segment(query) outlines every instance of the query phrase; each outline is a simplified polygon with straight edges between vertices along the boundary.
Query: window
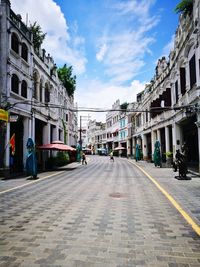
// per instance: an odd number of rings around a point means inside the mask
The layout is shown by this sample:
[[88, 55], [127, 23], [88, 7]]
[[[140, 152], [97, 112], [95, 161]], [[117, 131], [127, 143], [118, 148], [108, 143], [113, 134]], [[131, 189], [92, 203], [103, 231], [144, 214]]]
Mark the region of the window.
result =
[[25, 43], [22, 43], [22, 48], [21, 55], [23, 59], [27, 62], [28, 62], [28, 49]]
[[175, 103], [179, 102], [178, 101], [178, 81], [176, 81], [175, 84]]
[[146, 122], [148, 122], [148, 110], [146, 108], [145, 114], [146, 118]]
[[34, 80], [33, 89], [33, 98], [37, 99], [37, 84], [36, 80]]
[[195, 57], [195, 53], [190, 60], [189, 63], [190, 79], [190, 89], [192, 89], [192, 88], [196, 83], [196, 65], [195, 61], [196, 63]]
[[24, 80], [23, 79], [21, 86], [21, 96], [24, 96], [22, 97], [27, 98], [27, 82]]
[[13, 74], [11, 80], [11, 89], [14, 93], [19, 94], [19, 79], [17, 75]]
[[139, 127], [141, 126], [141, 114], [140, 114], [136, 116], [136, 126]]
[[46, 103], [50, 102], [50, 95], [48, 86], [46, 83], [45, 88], [45, 101]]
[[44, 101], [43, 100], [43, 84], [41, 79], [40, 81], [40, 102]]
[[34, 79], [33, 86], [33, 98], [38, 99], [37, 92], [37, 85], [39, 82], [39, 80], [37, 72], [35, 71], [33, 75], [33, 81]]
[[18, 54], [19, 54], [19, 42], [17, 34], [13, 33], [12, 32], [11, 41], [11, 49], [14, 51]]
[[184, 95], [186, 91], [186, 75], [185, 68], [180, 68], [180, 82], [181, 90], [181, 94]]

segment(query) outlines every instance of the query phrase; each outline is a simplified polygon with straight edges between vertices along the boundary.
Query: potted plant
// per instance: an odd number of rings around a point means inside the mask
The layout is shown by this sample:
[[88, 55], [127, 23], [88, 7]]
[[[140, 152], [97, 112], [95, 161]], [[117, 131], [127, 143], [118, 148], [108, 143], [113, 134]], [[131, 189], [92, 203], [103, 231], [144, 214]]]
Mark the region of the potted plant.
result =
[[168, 151], [165, 153], [166, 157], [166, 165], [169, 167], [171, 167], [173, 162], [173, 152], [169, 151]]

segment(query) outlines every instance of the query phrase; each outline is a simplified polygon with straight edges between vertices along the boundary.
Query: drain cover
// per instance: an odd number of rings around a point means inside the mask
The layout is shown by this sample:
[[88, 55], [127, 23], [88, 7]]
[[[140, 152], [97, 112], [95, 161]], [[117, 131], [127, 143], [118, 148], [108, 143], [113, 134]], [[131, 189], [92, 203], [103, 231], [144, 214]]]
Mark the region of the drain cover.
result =
[[127, 197], [127, 194], [126, 193], [114, 192], [108, 195], [111, 197], [116, 198], [122, 198]]

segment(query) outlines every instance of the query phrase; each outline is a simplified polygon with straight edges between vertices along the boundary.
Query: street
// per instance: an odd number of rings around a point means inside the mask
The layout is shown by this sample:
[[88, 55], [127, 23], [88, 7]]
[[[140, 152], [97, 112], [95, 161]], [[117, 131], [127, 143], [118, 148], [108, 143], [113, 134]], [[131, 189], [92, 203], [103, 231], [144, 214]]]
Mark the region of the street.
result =
[[[33, 182], [22, 180], [16, 189], [10, 189], [6, 187], [6, 182], [1, 182], [6, 192], [1, 191], [0, 196], [0, 267], [22, 267], [59, 267], [129, 267], [138, 266], [195, 267], [200, 266], [200, 237], [174, 206], [166, 197], [144, 173], [127, 159], [115, 158], [115, 162], [110, 161], [109, 157], [103, 156], [87, 156], [88, 165], [75, 164], [71, 167], [51, 174], [45, 179], [41, 178]], [[165, 169], [154, 169], [164, 178]], [[171, 187], [165, 182], [161, 182], [167, 191]], [[191, 187], [193, 180], [185, 181], [185, 185]], [[181, 204], [188, 200], [178, 196]], [[174, 194], [176, 184], [181, 182], [174, 179], [174, 190]], [[22, 186], [25, 182], [30, 184]], [[194, 184], [199, 182], [197, 178]]]

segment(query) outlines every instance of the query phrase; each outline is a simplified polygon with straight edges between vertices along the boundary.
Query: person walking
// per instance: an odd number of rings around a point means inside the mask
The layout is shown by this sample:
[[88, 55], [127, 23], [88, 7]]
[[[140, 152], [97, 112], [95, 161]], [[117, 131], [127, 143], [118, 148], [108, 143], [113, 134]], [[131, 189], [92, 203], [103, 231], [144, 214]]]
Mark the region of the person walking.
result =
[[84, 152], [82, 155], [82, 165], [85, 165], [83, 164], [87, 165], [86, 156]]
[[110, 157], [110, 161], [111, 159], [114, 163], [114, 159], [113, 152], [111, 150]]

